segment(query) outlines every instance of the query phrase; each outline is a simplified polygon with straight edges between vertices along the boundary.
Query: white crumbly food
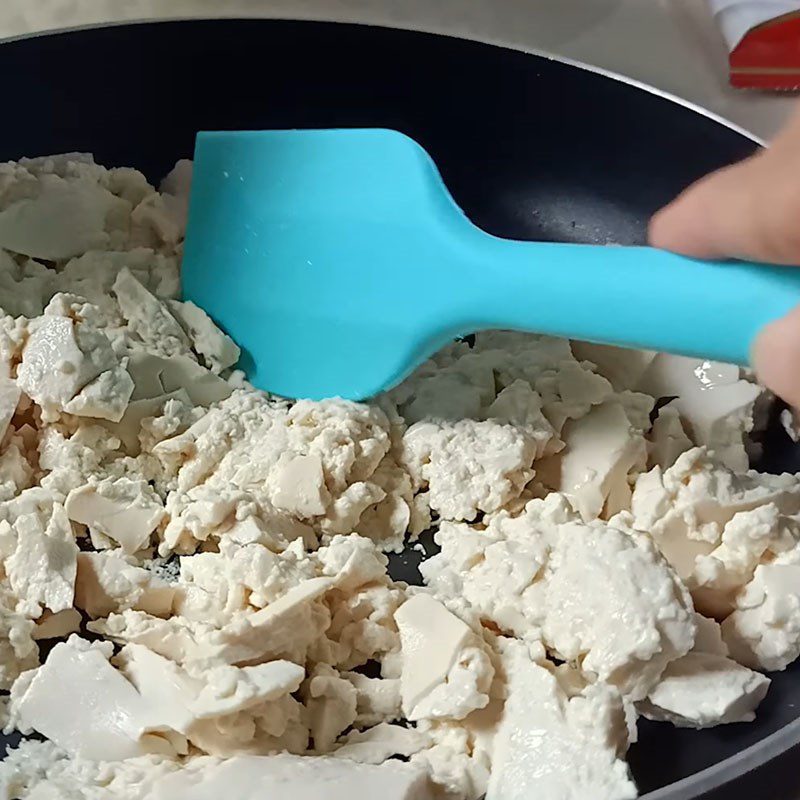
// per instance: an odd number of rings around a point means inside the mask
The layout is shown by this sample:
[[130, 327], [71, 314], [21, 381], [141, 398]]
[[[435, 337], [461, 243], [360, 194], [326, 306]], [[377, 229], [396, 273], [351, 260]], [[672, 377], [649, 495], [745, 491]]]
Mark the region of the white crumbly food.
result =
[[[0, 763], [0, 798], [115, 800], [288, 796], [303, 800], [387, 797], [392, 800], [512, 800], [517, 797], [620, 800], [637, 796], [624, 754], [635, 739], [637, 715], [694, 729], [751, 720], [770, 683], [759, 670], [782, 670], [800, 655], [800, 479], [749, 472], [745, 446], [762, 389], [729, 365], [517, 333], [491, 331], [444, 349], [395, 389], [370, 403], [290, 401], [255, 391], [235, 369], [241, 351], [199, 306], [178, 300], [192, 163], [180, 161], [157, 190], [136, 169], [99, 167], [88, 155], [73, 153], [0, 165], [0, 692], [0, 727], [47, 738], [25, 740]], [[421, 588], [391, 579], [387, 559], [432, 526], [441, 551], [421, 564]]]
[[779, 563], [777, 559], [775, 563], [759, 565], [756, 569], [753, 578], [737, 595], [735, 609], [722, 623], [723, 636], [733, 657], [743, 664], [756, 669], [773, 670], [783, 670], [800, 655], [800, 564]]
[[633, 527], [649, 533], [692, 593], [695, 605], [701, 612], [722, 620], [738, 606], [740, 594], [752, 579], [757, 568], [793, 551], [800, 541], [800, 484], [793, 475], [772, 476], [749, 471], [737, 473], [717, 461], [702, 447], [684, 453], [666, 470], [657, 467], [637, 480], [632, 500], [630, 522]]
[[509, 681], [505, 712], [497, 733], [493, 756], [493, 768], [485, 800], [524, 800], [531, 797], [530, 789], [535, 786], [539, 797], [569, 800], [619, 800], [637, 797], [636, 787], [621, 756], [627, 750], [628, 736], [622, 697], [610, 687], [599, 684], [590, 685], [570, 698], [560, 684], [556, 675], [544, 665], [532, 662], [522, 647], [512, 647], [507, 654]]
[[696, 614], [697, 631], [692, 651], [669, 664], [662, 674], [658, 684], [653, 688], [647, 698], [638, 705], [639, 712], [650, 719], [671, 722], [678, 727], [704, 728], [729, 723], [752, 721], [755, 717], [754, 711], [766, 694], [770, 683], [767, 677], [744, 666], [729, 658], [729, 650], [723, 638], [721, 627], [715, 620]]
[[475, 710], [485, 707], [489, 701], [489, 692], [494, 676], [494, 668], [477, 635], [463, 622], [430, 596], [421, 594], [409, 598], [395, 613], [401, 644], [402, 670], [400, 684], [402, 707], [405, 717], [413, 722], [423, 719], [462, 719]]
[[675, 397], [673, 404], [683, 423], [697, 445], [705, 446], [714, 451], [718, 461], [735, 470], [744, 471], [749, 466], [743, 435], [753, 429], [753, 406], [763, 390], [742, 376], [740, 368], [732, 365], [658, 353], [633, 387], [654, 397]]
[[696, 634], [690, 596], [649, 537], [637, 532], [621, 530], [599, 520], [588, 524], [579, 520], [561, 495], [551, 494], [546, 500], [531, 500], [519, 516], [497, 516], [484, 531], [476, 532], [455, 524], [442, 525], [436, 537], [443, 551], [420, 567], [436, 596], [445, 601], [463, 603], [498, 630], [542, 645], [561, 660], [580, 663], [586, 676], [613, 686], [634, 701], [643, 698], [655, 683], [668, 663], [690, 651]]

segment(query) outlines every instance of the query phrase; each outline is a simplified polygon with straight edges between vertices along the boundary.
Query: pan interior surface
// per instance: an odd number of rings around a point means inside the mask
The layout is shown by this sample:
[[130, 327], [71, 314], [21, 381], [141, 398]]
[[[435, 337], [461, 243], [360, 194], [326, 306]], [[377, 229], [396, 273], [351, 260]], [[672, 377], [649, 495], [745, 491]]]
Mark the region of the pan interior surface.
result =
[[[546, 58], [467, 41], [387, 29], [321, 23], [237, 20], [146, 24], [77, 31], [13, 41], [0, 46], [0, 74], [15, 77], [4, 82], [4, 106], [10, 113], [0, 131], [0, 160], [71, 151], [93, 152], [99, 164], [135, 166], [156, 181], [180, 158], [191, 157], [196, 130], [327, 127], [388, 127], [412, 135], [432, 154], [456, 200], [474, 222], [495, 235], [520, 239], [598, 243], [643, 244], [649, 215], [697, 177], [753, 153], [754, 143], [724, 125], [670, 100], [616, 80]], [[755, 785], [768, 798], [771, 785], [785, 792], [800, 779], [781, 761], [761, 770], [768, 748], [762, 746], [800, 715], [800, 667], [776, 675], [756, 722], [696, 732], [641, 720], [640, 739], [628, 756], [642, 795], [674, 800], [698, 797], [746, 797]], [[797, 456], [776, 430], [767, 442], [761, 469], [772, 472], [800, 469]], [[714, 766], [754, 747], [738, 770], [751, 776], [723, 789], [730, 772]], [[394, 577], [412, 581], [420, 554], [412, 551], [394, 560]], [[796, 725], [791, 737], [768, 753], [776, 756], [800, 739]], [[701, 788], [691, 778], [709, 769]]]

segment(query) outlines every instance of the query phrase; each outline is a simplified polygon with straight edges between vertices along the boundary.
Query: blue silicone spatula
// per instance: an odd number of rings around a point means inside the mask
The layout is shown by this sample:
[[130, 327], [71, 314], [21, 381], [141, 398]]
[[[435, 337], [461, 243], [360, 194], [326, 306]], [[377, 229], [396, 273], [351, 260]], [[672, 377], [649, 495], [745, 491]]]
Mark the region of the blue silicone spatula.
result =
[[760, 328], [800, 303], [800, 270], [746, 263], [707, 263], [649, 248], [525, 242], [496, 238], [473, 225], [453, 201], [429, 155], [411, 138], [389, 129], [203, 132], [197, 138], [183, 276], [184, 296], [204, 308], [243, 349], [242, 366], [253, 385], [283, 396], [317, 399], [334, 396], [360, 400], [395, 385], [431, 354], [458, 335], [491, 328], [515, 329], [747, 364], [751, 344]]

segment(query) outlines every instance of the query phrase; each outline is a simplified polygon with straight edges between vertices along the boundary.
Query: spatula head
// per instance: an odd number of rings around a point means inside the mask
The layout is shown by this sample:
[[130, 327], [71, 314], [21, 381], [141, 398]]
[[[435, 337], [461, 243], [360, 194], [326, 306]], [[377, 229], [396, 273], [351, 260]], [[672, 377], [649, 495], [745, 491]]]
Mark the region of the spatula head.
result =
[[453, 253], [464, 218], [444, 186], [432, 160], [416, 142], [393, 130], [364, 129], [199, 133], [197, 138], [189, 224], [183, 267], [183, 297], [200, 305], [243, 348], [241, 366], [254, 386], [285, 396], [317, 399], [334, 396], [362, 400], [400, 381], [422, 360], [461, 331], [446, 299], [453, 287]]

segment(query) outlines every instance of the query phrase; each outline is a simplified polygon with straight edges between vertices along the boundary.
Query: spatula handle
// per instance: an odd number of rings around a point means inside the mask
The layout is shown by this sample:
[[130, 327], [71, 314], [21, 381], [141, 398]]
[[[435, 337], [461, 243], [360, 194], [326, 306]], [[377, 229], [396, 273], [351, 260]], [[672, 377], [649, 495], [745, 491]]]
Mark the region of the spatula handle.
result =
[[518, 242], [500, 239], [483, 234], [481, 244], [471, 243], [480, 260], [473, 274], [480, 298], [475, 298], [478, 317], [470, 322], [478, 328], [507, 327], [618, 345], [647, 348], [747, 365], [751, 347], [759, 330], [800, 303], [800, 269], [741, 262], [703, 262], [652, 248]]

